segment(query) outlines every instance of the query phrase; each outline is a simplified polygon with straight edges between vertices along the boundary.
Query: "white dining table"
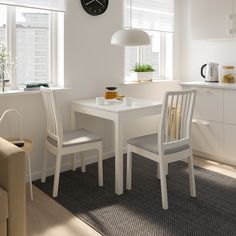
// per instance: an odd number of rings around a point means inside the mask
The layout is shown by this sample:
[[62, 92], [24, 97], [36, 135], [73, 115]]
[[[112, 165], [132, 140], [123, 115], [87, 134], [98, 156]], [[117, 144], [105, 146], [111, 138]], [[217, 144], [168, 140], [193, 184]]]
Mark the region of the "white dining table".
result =
[[108, 103], [110, 104], [98, 105], [96, 103], [96, 98], [86, 99], [73, 101], [71, 105], [71, 124], [72, 128], [76, 128], [76, 119], [77, 113], [85, 114], [110, 120], [114, 122], [115, 132], [115, 194], [119, 195], [123, 194], [123, 146], [123, 125], [125, 122], [144, 117], [146, 117], [160, 114], [161, 112], [162, 103], [157, 101], [146, 100], [133, 98], [130, 106], [126, 105], [121, 101], [116, 101]]

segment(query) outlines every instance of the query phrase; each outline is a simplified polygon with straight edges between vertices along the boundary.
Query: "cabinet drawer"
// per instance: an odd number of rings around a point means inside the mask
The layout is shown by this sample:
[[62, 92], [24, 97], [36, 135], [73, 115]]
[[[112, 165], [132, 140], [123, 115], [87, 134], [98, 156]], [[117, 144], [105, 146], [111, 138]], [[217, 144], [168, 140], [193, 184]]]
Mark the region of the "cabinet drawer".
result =
[[194, 150], [210, 154], [216, 156], [220, 156], [222, 155], [223, 145], [223, 124], [215, 122], [210, 121], [198, 120], [194, 119], [193, 121], [192, 128], [192, 146]]
[[225, 158], [224, 162], [234, 165], [236, 165], [236, 126], [230, 125], [224, 125], [224, 132], [223, 149], [223, 157]]
[[236, 92], [235, 90], [224, 90], [224, 123], [229, 124], [231, 124], [236, 125]]
[[197, 119], [208, 120], [218, 122], [223, 122], [223, 90], [221, 89], [198, 88], [197, 88], [197, 94], [195, 106], [194, 113], [193, 117]]

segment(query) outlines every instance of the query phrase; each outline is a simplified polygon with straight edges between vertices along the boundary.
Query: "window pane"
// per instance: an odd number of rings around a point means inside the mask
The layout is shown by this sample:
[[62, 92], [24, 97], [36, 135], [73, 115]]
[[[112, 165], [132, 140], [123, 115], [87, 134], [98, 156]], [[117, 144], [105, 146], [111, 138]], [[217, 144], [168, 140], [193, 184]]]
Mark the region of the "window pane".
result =
[[173, 33], [165, 33], [165, 78], [168, 79], [172, 79], [173, 77]]
[[6, 42], [6, 32], [7, 34], [6, 29], [6, 7], [2, 5], [0, 5], [0, 42]]
[[136, 47], [125, 47], [125, 77], [129, 77], [135, 64], [138, 62], [138, 57], [137, 59], [138, 53], [138, 48]]
[[155, 70], [154, 75], [154, 77], [160, 76], [160, 33], [158, 32], [154, 32], [154, 31], [152, 32], [148, 32], [149, 35], [151, 39], [151, 44], [147, 46], [143, 46], [142, 49], [142, 64], [147, 64], [151, 65], [154, 69]]
[[[125, 77], [129, 77], [135, 64], [139, 62], [142, 64], [147, 64], [151, 65], [154, 69], [155, 71], [153, 76], [155, 77], [160, 76], [160, 32], [150, 31], [146, 32], [148, 33], [151, 39], [151, 44], [147, 46], [142, 46], [138, 51], [138, 47], [126, 47], [125, 50]], [[139, 50], [140, 53], [138, 53]]]
[[50, 12], [36, 9], [25, 8], [17, 7], [16, 10], [16, 54], [17, 60], [16, 75], [18, 84], [22, 84], [28, 82], [49, 82], [50, 78], [49, 64], [50, 60], [50, 54], [49, 56], [50, 48]]

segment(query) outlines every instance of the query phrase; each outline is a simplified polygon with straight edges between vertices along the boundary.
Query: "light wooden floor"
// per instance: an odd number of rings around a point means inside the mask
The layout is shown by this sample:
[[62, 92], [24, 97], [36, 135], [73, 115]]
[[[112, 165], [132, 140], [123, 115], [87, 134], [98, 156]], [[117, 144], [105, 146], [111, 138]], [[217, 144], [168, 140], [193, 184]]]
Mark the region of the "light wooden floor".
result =
[[[34, 188], [34, 201], [27, 200], [27, 235], [30, 236], [92, 236], [96, 236], [101, 235], [93, 229], [68, 211], [52, 199], [35, 187]], [[212, 161], [208, 161], [198, 157], [195, 157], [195, 165], [232, 177], [236, 178], [236, 168], [221, 164]]]

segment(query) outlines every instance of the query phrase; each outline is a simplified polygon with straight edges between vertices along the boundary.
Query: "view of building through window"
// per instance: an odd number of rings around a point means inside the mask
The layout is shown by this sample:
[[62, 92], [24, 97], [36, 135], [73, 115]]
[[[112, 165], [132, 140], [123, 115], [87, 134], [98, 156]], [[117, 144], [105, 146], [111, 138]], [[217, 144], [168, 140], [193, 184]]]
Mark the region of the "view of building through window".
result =
[[2, 5], [0, 5], [0, 42], [6, 42], [6, 7]]
[[[16, 37], [12, 39], [16, 46], [16, 58], [12, 59], [16, 61], [16, 80], [17, 84], [22, 84], [30, 82], [49, 82], [50, 78], [50, 70], [49, 66], [50, 60], [50, 12], [48, 11], [28, 8], [17, 7], [15, 8], [16, 20], [15, 24], [11, 25], [15, 30]], [[7, 27], [11, 27], [7, 25], [7, 7], [0, 5], [0, 42], [7, 42]]]
[[50, 50], [49, 33], [50, 17], [49, 12], [39, 10], [22, 8], [16, 7], [16, 56], [17, 60], [16, 73], [18, 85], [27, 82], [45, 82], [49, 81], [49, 52]]

